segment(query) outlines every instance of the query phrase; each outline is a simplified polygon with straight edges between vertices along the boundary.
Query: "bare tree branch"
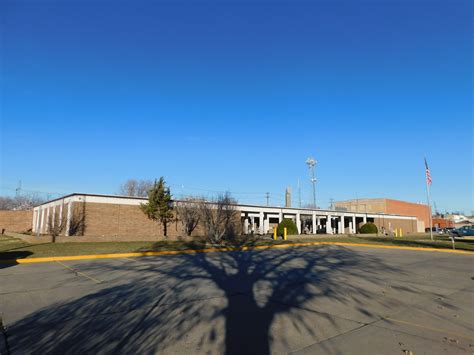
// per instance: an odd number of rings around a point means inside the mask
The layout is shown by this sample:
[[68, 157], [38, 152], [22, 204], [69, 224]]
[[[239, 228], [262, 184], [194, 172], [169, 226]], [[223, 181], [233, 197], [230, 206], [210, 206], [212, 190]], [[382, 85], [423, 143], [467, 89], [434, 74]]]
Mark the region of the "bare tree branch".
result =
[[58, 236], [65, 230], [67, 222], [66, 214], [64, 212], [64, 208], [56, 210], [54, 212], [49, 215], [48, 222], [48, 233], [51, 234], [53, 243], [56, 242], [56, 237]]
[[233, 238], [236, 232], [235, 221], [238, 212], [235, 207], [236, 202], [227, 191], [224, 195], [220, 195], [214, 200], [210, 201], [210, 203], [206, 202], [200, 202], [199, 207], [201, 216], [201, 220], [211, 243], [216, 244], [220, 243], [227, 238]]
[[144, 180], [128, 179], [125, 183], [120, 186], [119, 193], [120, 195], [138, 197], [147, 197], [149, 190], [154, 186], [153, 181], [149, 180]]
[[187, 236], [191, 236], [192, 233], [199, 224], [201, 213], [200, 215], [199, 203], [202, 202], [202, 199], [198, 199], [191, 197], [187, 197], [182, 200], [175, 203], [175, 207], [177, 212], [178, 217], [181, 221], [183, 225], [183, 229]]
[[0, 210], [27, 210], [31, 209], [36, 206], [41, 204], [46, 201], [33, 194], [31, 195], [24, 195], [12, 197], [0, 196]]

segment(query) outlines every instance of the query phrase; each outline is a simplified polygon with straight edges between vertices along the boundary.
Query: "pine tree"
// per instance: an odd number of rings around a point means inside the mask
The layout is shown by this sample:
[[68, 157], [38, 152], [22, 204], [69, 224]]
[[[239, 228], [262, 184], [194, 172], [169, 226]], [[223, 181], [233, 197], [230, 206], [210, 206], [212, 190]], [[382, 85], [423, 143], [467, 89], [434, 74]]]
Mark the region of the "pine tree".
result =
[[164, 178], [160, 176], [160, 178], [157, 182], [156, 179], [153, 185], [148, 194], [148, 203], [142, 204], [140, 206], [141, 209], [145, 214], [148, 218], [154, 221], [158, 221], [162, 223], [163, 227], [164, 236], [167, 237], [167, 224], [172, 221], [174, 216], [170, 190], [166, 185]]

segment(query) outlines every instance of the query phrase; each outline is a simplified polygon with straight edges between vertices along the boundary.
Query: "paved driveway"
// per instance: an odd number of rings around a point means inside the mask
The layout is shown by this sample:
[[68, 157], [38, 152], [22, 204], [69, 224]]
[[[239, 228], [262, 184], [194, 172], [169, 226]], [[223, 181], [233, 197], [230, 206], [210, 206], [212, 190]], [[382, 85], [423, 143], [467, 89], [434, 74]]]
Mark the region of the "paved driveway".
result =
[[[46, 263], [17, 265], [0, 269], [0, 311], [6, 330], [7, 345], [12, 354], [157, 353], [265, 354], [270, 353], [340, 354], [403, 354], [406, 350], [418, 354], [472, 354], [474, 350], [474, 256], [427, 252], [327, 246], [241, 252]], [[6, 353], [5, 340], [0, 338], [0, 353]]]

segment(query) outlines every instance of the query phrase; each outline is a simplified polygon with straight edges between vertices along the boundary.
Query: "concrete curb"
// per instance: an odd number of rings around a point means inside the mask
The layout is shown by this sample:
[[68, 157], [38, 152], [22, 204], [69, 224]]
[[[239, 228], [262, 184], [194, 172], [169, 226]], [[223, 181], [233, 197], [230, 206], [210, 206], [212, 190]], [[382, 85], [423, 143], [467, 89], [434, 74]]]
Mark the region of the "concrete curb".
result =
[[474, 255], [474, 252], [469, 251], [418, 247], [390, 246], [385, 245], [339, 242], [301, 242], [303, 243], [282, 244], [262, 246], [235, 248], [210, 248], [195, 250], [186, 250], [160, 251], [121, 253], [88, 255], [68, 256], [46, 257], [23, 259], [0, 260], [0, 264], [21, 264], [38, 263], [62, 261], [105, 259], [153, 256], [170, 255], [191, 254], [217, 252], [224, 252], [241, 251], [256, 250], [273, 249], [308, 246], [329, 245], [346, 246], [381, 249], [388, 249], [416, 251], [449, 253], [456, 254]]

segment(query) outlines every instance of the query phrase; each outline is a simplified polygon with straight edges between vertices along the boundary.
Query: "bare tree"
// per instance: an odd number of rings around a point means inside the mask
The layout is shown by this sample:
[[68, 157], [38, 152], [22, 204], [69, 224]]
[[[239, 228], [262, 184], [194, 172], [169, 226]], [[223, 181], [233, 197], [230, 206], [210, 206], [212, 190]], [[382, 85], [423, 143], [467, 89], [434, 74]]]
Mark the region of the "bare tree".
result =
[[119, 194], [126, 196], [141, 197], [147, 197], [149, 191], [154, 185], [151, 180], [144, 180], [128, 179], [125, 183], [121, 185], [119, 190]]
[[69, 225], [69, 236], [83, 236], [85, 232], [86, 225], [85, 214], [85, 204], [82, 204], [82, 207], [74, 209], [71, 215], [71, 217]]
[[65, 229], [66, 227], [67, 219], [64, 212], [63, 214], [63, 209], [58, 210], [60, 211], [55, 211], [49, 215], [48, 222], [48, 231], [51, 235], [53, 244], [56, 240], [56, 237], [60, 235]]
[[203, 201], [192, 197], [187, 197], [180, 201], [176, 201], [175, 206], [177, 213], [178, 217], [181, 221], [183, 225], [183, 229], [187, 236], [191, 236], [192, 233], [198, 225], [200, 218], [200, 211], [199, 204]]
[[28, 210], [44, 202], [44, 199], [39, 198], [36, 194], [32, 194], [30, 195], [24, 195], [12, 197], [4, 196], [0, 196], [0, 210]]
[[206, 231], [208, 237], [211, 243], [216, 244], [220, 243], [227, 238], [233, 238], [235, 234], [235, 222], [238, 212], [235, 207], [236, 202], [227, 191], [226, 193], [209, 202], [200, 202], [199, 205], [202, 223]]
[[149, 180], [139, 180], [138, 183], [136, 192], [136, 196], [141, 197], [147, 197], [149, 192], [153, 187], [154, 185], [153, 181]]
[[120, 186], [120, 188], [119, 192], [121, 195], [128, 196], [135, 196], [136, 192], [137, 182], [137, 180], [133, 179], [128, 179], [125, 183]]

